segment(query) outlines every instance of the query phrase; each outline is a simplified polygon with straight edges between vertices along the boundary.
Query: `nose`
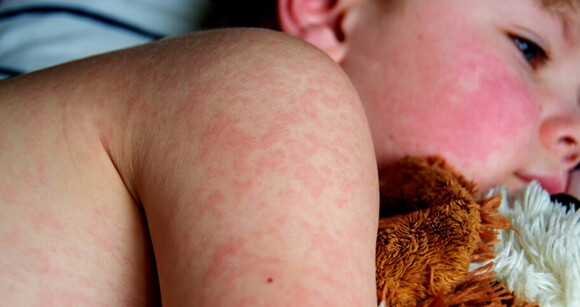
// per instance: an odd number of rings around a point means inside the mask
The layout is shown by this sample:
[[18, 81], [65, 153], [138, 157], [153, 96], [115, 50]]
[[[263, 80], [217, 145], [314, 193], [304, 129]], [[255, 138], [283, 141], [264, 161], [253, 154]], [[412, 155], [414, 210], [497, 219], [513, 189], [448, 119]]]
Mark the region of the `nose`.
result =
[[551, 117], [543, 121], [540, 130], [541, 139], [543, 144], [547, 149], [558, 157], [567, 169], [571, 169], [577, 165], [580, 160], [580, 110], [573, 112]]

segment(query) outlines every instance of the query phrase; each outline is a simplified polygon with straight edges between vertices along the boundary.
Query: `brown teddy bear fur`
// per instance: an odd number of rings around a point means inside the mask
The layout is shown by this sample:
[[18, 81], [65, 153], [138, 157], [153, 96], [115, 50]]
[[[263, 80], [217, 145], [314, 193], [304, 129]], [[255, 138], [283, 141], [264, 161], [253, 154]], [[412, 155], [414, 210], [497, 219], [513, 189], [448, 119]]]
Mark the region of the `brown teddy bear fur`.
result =
[[476, 187], [439, 157], [420, 158], [406, 157], [382, 170], [380, 179], [381, 199], [381, 209], [377, 241], [376, 256], [377, 296], [379, 302], [384, 301], [386, 306], [536, 306], [519, 300], [503, 285], [495, 280], [489, 264], [475, 271], [469, 272], [470, 263], [490, 261], [496, 257], [491, 247], [496, 241], [495, 229], [509, 229], [509, 220], [496, 212], [500, 203], [499, 196], [479, 201], [475, 200]]

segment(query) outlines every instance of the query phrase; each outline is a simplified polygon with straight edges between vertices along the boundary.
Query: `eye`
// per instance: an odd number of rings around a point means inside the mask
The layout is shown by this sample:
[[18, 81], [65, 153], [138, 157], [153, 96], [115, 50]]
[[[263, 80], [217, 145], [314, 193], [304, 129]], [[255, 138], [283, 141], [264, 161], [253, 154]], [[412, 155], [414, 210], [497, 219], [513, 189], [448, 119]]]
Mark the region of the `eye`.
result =
[[541, 65], [545, 63], [549, 58], [546, 52], [540, 47], [535, 43], [527, 39], [513, 35], [509, 35], [526, 60], [532, 68], [536, 68]]

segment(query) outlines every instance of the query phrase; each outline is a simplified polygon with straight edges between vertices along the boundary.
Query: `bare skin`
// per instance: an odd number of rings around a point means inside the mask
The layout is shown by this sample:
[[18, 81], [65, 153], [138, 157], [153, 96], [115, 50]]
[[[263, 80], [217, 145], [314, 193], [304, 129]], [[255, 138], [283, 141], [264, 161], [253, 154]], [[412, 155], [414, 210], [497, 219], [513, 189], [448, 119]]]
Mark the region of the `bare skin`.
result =
[[[517, 0], [410, 0], [400, 1], [378, 0], [340, 0], [336, 1], [278, 0], [282, 29], [319, 47], [341, 64], [357, 89], [367, 114], [374, 141], [377, 163], [381, 167], [405, 155], [441, 155], [484, 191], [501, 183], [511, 191], [520, 190], [533, 179], [553, 194], [566, 191], [570, 171], [580, 160], [580, 52], [580, 12], [557, 1]], [[548, 2], [560, 3], [559, 9], [542, 5]]]
[[369, 129], [360, 101], [347, 77], [336, 64], [315, 48], [297, 40], [270, 31], [240, 30], [206, 33], [164, 41], [149, 46], [93, 58], [18, 78], [0, 82], [0, 175], [0, 296], [7, 305], [151, 305], [206, 306], [234, 305], [238, 306], [305, 305], [360, 306], [374, 304], [374, 245], [378, 207], [376, 165]]
[[65, 304], [124, 305], [159, 304], [184, 306], [263, 305], [364, 306], [374, 304], [374, 248], [377, 214], [377, 168], [405, 155], [442, 155], [483, 189], [503, 183], [513, 192], [535, 179], [553, 193], [565, 190], [569, 171], [580, 160], [579, 36], [567, 26], [579, 24], [577, 11], [569, 11], [562, 20], [537, 1], [407, 0], [387, 11], [383, 1], [333, 0], [279, 0], [281, 29], [320, 48], [268, 31], [211, 32], [172, 40], [67, 65], [0, 83], [0, 211], [0, 296], [10, 305], [61, 305]]

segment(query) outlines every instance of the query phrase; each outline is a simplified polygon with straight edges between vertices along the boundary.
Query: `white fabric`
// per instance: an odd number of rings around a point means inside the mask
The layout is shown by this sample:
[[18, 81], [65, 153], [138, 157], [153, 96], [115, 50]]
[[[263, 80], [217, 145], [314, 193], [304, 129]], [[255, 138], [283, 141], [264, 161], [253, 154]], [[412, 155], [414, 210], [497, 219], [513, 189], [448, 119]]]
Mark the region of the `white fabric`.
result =
[[504, 281], [510, 290], [514, 291], [517, 295], [531, 302], [539, 301], [541, 306], [580, 306], [580, 210], [567, 209], [558, 203], [551, 203], [549, 194], [534, 181], [521, 193], [508, 202], [505, 191], [502, 192], [504, 200], [500, 208], [500, 213], [510, 218], [513, 228], [517, 230], [519, 234], [512, 230], [502, 230], [499, 234], [500, 243], [495, 244], [496, 258], [494, 266], [498, 279]]

